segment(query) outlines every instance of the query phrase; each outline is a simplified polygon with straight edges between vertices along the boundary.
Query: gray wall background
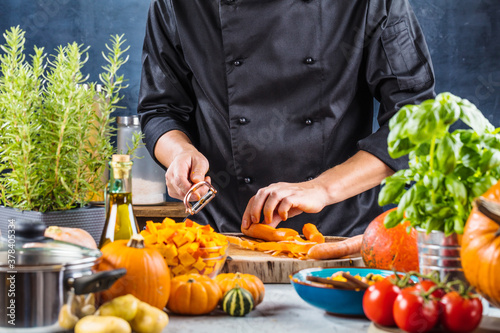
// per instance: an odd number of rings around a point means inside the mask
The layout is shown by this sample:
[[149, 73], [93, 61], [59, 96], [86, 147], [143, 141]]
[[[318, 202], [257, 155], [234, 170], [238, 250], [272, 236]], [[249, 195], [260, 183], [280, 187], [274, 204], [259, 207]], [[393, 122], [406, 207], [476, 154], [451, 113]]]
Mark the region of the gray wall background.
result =
[[[449, 91], [476, 104], [496, 127], [500, 127], [500, 27], [500, 0], [410, 0], [416, 14], [424, 31], [433, 59], [437, 82], [436, 87], [437, 92]], [[90, 46], [90, 60], [84, 69], [93, 81], [97, 81], [103, 62], [101, 54], [111, 34], [124, 34], [130, 48], [128, 52], [130, 59], [123, 69], [123, 73], [128, 80], [129, 87], [124, 91], [125, 97], [121, 104], [127, 108], [119, 111], [115, 115], [136, 114], [141, 66], [141, 53], [149, 0], [2, 0], [0, 12], [0, 32], [18, 24], [27, 34], [27, 50], [32, 50], [33, 45], [42, 46], [51, 53], [54, 48], [74, 41]], [[204, 1], [202, 0], [184, 0], [188, 1]]]

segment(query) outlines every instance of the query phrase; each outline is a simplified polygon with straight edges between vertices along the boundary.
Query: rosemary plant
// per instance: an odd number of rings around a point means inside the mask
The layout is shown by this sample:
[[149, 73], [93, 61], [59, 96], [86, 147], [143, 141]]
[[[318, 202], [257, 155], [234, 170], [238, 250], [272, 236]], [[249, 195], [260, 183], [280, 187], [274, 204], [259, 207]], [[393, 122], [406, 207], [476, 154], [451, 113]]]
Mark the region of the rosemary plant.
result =
[[88, 47], [74, 43], [58, 47], [53, 55], [47, 55], [42, 48], [35, 47], [33, 53], [28, 60], [25, 54], [25, 32], [17, 26], [4, 32], [5, 44], [1, 46], [0, 63], [0, 196], [1, 204], [22, 210], [47, 211], [65, 210], [85, 205], [93, 193], [97, 193], [102, 187], [101, 178], [107, 162], [114, 152], [110, 139], [115, 135], [112, 115], [121, 99], [120, 91], [126, 87], [123, 75], [116, 74], [128, 58], [123, 56], [128, 49], [123, 47], [123, 36], [111, 36], [111, 46], [105, 45], [109, 53], [103, 55], [106, 65], [102, 66], [103, 71], [99, 76], [102, 89], [98, 90], [96, 82], [88, 82], [88, 75], [82, 74], [82, 68], [89, 58]]

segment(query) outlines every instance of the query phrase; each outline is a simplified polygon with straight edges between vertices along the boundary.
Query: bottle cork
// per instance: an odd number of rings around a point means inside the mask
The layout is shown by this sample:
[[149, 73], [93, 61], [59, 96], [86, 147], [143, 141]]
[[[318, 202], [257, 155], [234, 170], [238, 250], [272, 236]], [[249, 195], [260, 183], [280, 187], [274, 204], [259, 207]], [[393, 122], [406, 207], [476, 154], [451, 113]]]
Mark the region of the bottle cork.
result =
[[116, 154], [112, 155], [112, 161], [115, 162], [129, 162], [130, 160], [130, 155], [125, 155]]

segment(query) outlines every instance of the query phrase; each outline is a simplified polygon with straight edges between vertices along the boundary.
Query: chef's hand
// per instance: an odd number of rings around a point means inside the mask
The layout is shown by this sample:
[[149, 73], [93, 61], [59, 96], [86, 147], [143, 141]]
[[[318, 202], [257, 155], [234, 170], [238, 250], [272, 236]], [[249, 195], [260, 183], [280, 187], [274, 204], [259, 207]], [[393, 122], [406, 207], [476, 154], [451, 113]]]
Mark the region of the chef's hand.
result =
[[[187, 136], [182, 131], [174, 130], [166, 133], [160, 137], [155, 146], [155, 156], [161, 163], [167, 167], [167, 171], [165, 175], [169, 196], [176, 199], [183, 200], [186, 194], [193, 185], [199, 182], [204, 181], [211, 182], [210, 177], [206, 176], [209, 169], [209, 163], [205, 156], [198, 151], [192, 144]], [[202, 185], [189, 199], [189, 201], [196, 201], [208, 192], [208, 188]]]
[[259, 223], [262, 211], [264, 218], [264, 223], [276, 227], [281, 221], [285, 221], [289, 218], [304, 213], [316, 213], [322, 210], [328, 203], [328, 196], [327, 189], [315, 179], [310, 181], [299, 183], [277, 183], [261, 189], [250, 199], [243, 216], [242, 221], [242, 227], [246, 229], [253, 223]]
[[[189, 189], [195, 184], [202, 181], [211, 182], [210, 176], [205, 176], [209, 169], [209, 164], [207, 159], [200, 153], [194, 149], [193, 150], [184, 152], [177, 155], [169, 166], [165, 175], [169, 196], [178, 199], [183, 200]], [[188, 201], [198, 201], [201, 197], [207, 193], [208, 189], [205, 185], [194, 191]]]

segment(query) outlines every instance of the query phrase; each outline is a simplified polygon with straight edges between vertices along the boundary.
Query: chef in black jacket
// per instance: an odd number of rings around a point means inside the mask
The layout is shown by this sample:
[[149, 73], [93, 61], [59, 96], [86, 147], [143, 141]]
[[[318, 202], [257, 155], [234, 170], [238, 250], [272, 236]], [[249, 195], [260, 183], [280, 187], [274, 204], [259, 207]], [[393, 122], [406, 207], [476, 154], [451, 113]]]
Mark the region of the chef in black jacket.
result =
[[[403, 105], [419, 103], [434, 96], [434, 75], [428, 48], [408, 0], [153, 0], [150, 7], [142, 58], [143, 68], [138, 110], [147, 147], [155, 160], [167, 168], [166, 181], [170, 197], [182, 199], [192, 184], [207, 179], [218, 191], [217, 197], [191, 219], [213, 226], [218, 232], [236, 232], [252, 223], [263, 222], [301, 230], [303, 223], [312, 222], [326, 235], [350, 236], [362, 233], [370, 221], [383, 211], [377, 201], [380, 182], [395, 171], [407, 167], [407, 159], [392, 159], [387, 152], [388, 121]], [[373, 131], [374, 98], [380, 102], [377, 131]]]

